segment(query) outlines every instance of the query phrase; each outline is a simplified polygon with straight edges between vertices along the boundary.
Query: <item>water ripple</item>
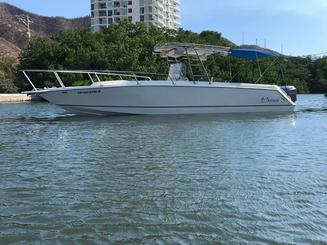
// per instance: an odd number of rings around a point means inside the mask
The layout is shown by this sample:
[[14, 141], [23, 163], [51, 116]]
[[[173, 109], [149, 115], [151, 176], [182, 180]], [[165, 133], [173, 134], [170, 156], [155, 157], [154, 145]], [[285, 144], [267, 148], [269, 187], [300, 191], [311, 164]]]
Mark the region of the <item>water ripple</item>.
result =
[[325, 97], [319, 96], [301, 96], [296, 114], [272, 115], [232, 115], [147, 117], [143, 116], [121, 117], [84, 117], [68, 114], [57, 107], [45, 103], [0, 105], [0, 244], [327, 244], [327, 171], [326, 162], [327, 122]]

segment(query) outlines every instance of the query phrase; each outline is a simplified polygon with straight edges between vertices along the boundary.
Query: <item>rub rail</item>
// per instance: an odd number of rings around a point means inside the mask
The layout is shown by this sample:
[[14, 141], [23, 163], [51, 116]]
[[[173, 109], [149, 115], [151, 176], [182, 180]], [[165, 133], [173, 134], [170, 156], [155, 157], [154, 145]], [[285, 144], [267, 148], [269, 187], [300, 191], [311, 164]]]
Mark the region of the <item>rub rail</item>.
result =
[[92, 71], [72, 70], [22, 70], [22, 72], [30, 84], [33, 88], [33, 90], [37, 91], [38, 89], [34, 84], [28, 74], [31, 73], [51, 73], [55, 76], [57, 81], [62, 88], [66, 87], [63, 81], [60, 76], [60, 74], [83, 74], [88, 75], [88, 77], [92, 83], [93, 85], [95, 82], [95, 78], [98, 82], [102, 82], [104, 81], [100, 79], [100, 76], [112, 76], [119, 77], [121, 81], [127, 78], [133, 78], [139, 84], [140, 79], [141, 80], [146, 81], [151, 81], [152, 79], [148, 76], [137, 75], [136, 73], [113, 72], [107, 71], [106, 72], [102, 71], [101, 72], [97, 71]]

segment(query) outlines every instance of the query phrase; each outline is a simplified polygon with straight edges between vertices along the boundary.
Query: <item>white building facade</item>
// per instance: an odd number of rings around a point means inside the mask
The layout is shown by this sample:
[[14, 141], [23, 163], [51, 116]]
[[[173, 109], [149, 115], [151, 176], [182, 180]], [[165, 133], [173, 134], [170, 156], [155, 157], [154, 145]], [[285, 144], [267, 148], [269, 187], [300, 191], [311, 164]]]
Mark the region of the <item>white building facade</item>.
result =
[[180, 27], [180, 0], [110, 0], [91, 0], [91, 26], [93, 33], [107, 27], [108, 25], [116, 23], [126, 19], [132, 21], [133, 23], [142, 22], [149, 26], [153, 25], [159, 27], [163, 27], [171, 29], [176, 29]]

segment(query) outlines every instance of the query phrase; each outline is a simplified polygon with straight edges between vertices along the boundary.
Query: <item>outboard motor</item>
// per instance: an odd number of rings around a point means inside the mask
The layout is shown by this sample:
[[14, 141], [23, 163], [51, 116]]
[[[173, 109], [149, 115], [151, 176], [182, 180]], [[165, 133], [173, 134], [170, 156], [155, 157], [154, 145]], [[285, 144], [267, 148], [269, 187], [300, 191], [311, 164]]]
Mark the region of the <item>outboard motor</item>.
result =
[[297, 101], [297, 90], [294, 86], [290, 86], [284, 85], [286, 86], [281, 86], [281, 87], [291, 99], [294, 103]]

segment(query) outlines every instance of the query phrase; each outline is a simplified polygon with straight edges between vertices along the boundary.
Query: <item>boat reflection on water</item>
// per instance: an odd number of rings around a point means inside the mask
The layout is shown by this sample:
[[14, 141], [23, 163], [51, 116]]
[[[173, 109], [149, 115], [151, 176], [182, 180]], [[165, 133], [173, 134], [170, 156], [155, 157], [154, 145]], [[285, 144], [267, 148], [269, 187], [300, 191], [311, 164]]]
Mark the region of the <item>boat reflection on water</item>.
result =
[[279, 122], [277, 123], [295, 127], [296, 123], [297, 117], [295, 112], [285, 113], [250, 113], [248, 114], [244, 113], [234, 114], [236, 113], [224, 114], [186, 115], [136, 115], [123, 115], [112, 117], [97, 117], [86, 115], [77, 115], [64, 112], [52, 118], [51, 121], [72, 122], [95, 122], [109, 125], [112, 124], [142, 126], [171, 125], [172, 127], [179, 128], [189, 126], [198, 127], [196, 126], [202, 127], [209, 124], [215, 124], [242, 123], [246, 124], [253, 123], [263, 123], [262, 128], [266, 124], [268, 128], [271, 123]]

